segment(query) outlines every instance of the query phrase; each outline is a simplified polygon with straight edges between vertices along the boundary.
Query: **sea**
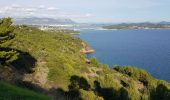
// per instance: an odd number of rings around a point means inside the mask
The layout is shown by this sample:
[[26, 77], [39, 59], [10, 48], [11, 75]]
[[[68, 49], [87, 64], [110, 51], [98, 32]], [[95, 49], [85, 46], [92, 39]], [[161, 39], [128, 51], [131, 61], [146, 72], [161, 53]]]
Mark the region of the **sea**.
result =
[[111, 68], [115, 65], [126, 66], [133, 66], [144, 69], [147, 71], [155, 78], [163, 80], [170, 82], [170, 30], [166, 29], [151, 29], [125, 30], [104, 30], [98, 29], [100, 30], [84, 29], [86, 30], [81, 30], [81, 35], [80, 33], [78, 37], [87, 42], [91, 48], [92, 47], [95, 51], [96, 52], [87, 55], [88, 58], [94, 57], [98, 59], [102, 64], [108, 64]]

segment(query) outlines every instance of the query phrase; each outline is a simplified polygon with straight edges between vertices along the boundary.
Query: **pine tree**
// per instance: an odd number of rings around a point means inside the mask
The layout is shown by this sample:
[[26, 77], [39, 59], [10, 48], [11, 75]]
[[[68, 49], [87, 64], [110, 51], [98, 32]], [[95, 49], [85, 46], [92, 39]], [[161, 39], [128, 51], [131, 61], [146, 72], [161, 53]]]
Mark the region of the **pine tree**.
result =
[[12, 26], [12, 23], [11, 18], [4, 18], [0, 20], [0, 64], [6, 64], [11, 62], [17, 59], [17, 53], [16, 51], [6, 47], [4, 47], [4, 44], [9, 41], [13, 38], [14, 38], [14, 36], [13, 32], [15, 28], [13, 24]]

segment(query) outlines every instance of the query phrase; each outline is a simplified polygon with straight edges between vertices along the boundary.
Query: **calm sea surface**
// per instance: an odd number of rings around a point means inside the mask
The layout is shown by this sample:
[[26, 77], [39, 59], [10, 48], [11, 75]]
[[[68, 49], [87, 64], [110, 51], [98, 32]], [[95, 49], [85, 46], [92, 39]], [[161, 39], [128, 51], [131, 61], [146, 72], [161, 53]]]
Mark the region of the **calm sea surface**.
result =
[[80, 35], [78, 36], [82, 39], [89, 43], [89, 45], [96, 51], [92, 54], [88, 55], [88, 57], [96, 57], [101, 63], [110, 65], [111, 67], [114, 65], [130, 65], [145, 69], [146, 70], [150, 73], [156, 78], [166, 80], [170, 82], [170, 30], [82, 30]]

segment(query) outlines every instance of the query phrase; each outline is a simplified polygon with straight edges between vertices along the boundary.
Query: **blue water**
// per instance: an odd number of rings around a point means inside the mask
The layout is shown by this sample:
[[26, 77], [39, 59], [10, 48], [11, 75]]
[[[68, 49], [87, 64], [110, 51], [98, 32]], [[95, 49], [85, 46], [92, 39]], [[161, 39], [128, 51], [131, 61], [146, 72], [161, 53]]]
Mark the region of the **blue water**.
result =
[[170, 30], [82, 30], [80, 36], [80, 38], [84, 40], [89, 43], [89, 45], [96, 51], [92, 54], [88, 55], [88, 57], [96, 57], [101, 63], [106, 64], [107, 64], [112, 67], [114, 65], [130, 65], [145, 69], [146, 70], [150, 73], [156, 78], [166, 80], [170, 82]]

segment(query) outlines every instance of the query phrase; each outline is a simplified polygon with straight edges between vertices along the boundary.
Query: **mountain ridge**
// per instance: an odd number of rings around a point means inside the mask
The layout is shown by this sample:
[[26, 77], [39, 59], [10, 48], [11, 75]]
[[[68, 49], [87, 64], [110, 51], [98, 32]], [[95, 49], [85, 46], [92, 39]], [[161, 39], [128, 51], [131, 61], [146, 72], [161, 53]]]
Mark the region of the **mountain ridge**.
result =
[[18, 24], [33, 25], [43, 25], [58, 24], [74, 24], [77, 23], [72, 20], [67, 18], [55, 18], [57, 19], [53, 18], [47, 18], [43, 17], [45, 18], [35, 17], [29, 17], [25, 18], [13, 18], [13, 20], [14, 24]]

